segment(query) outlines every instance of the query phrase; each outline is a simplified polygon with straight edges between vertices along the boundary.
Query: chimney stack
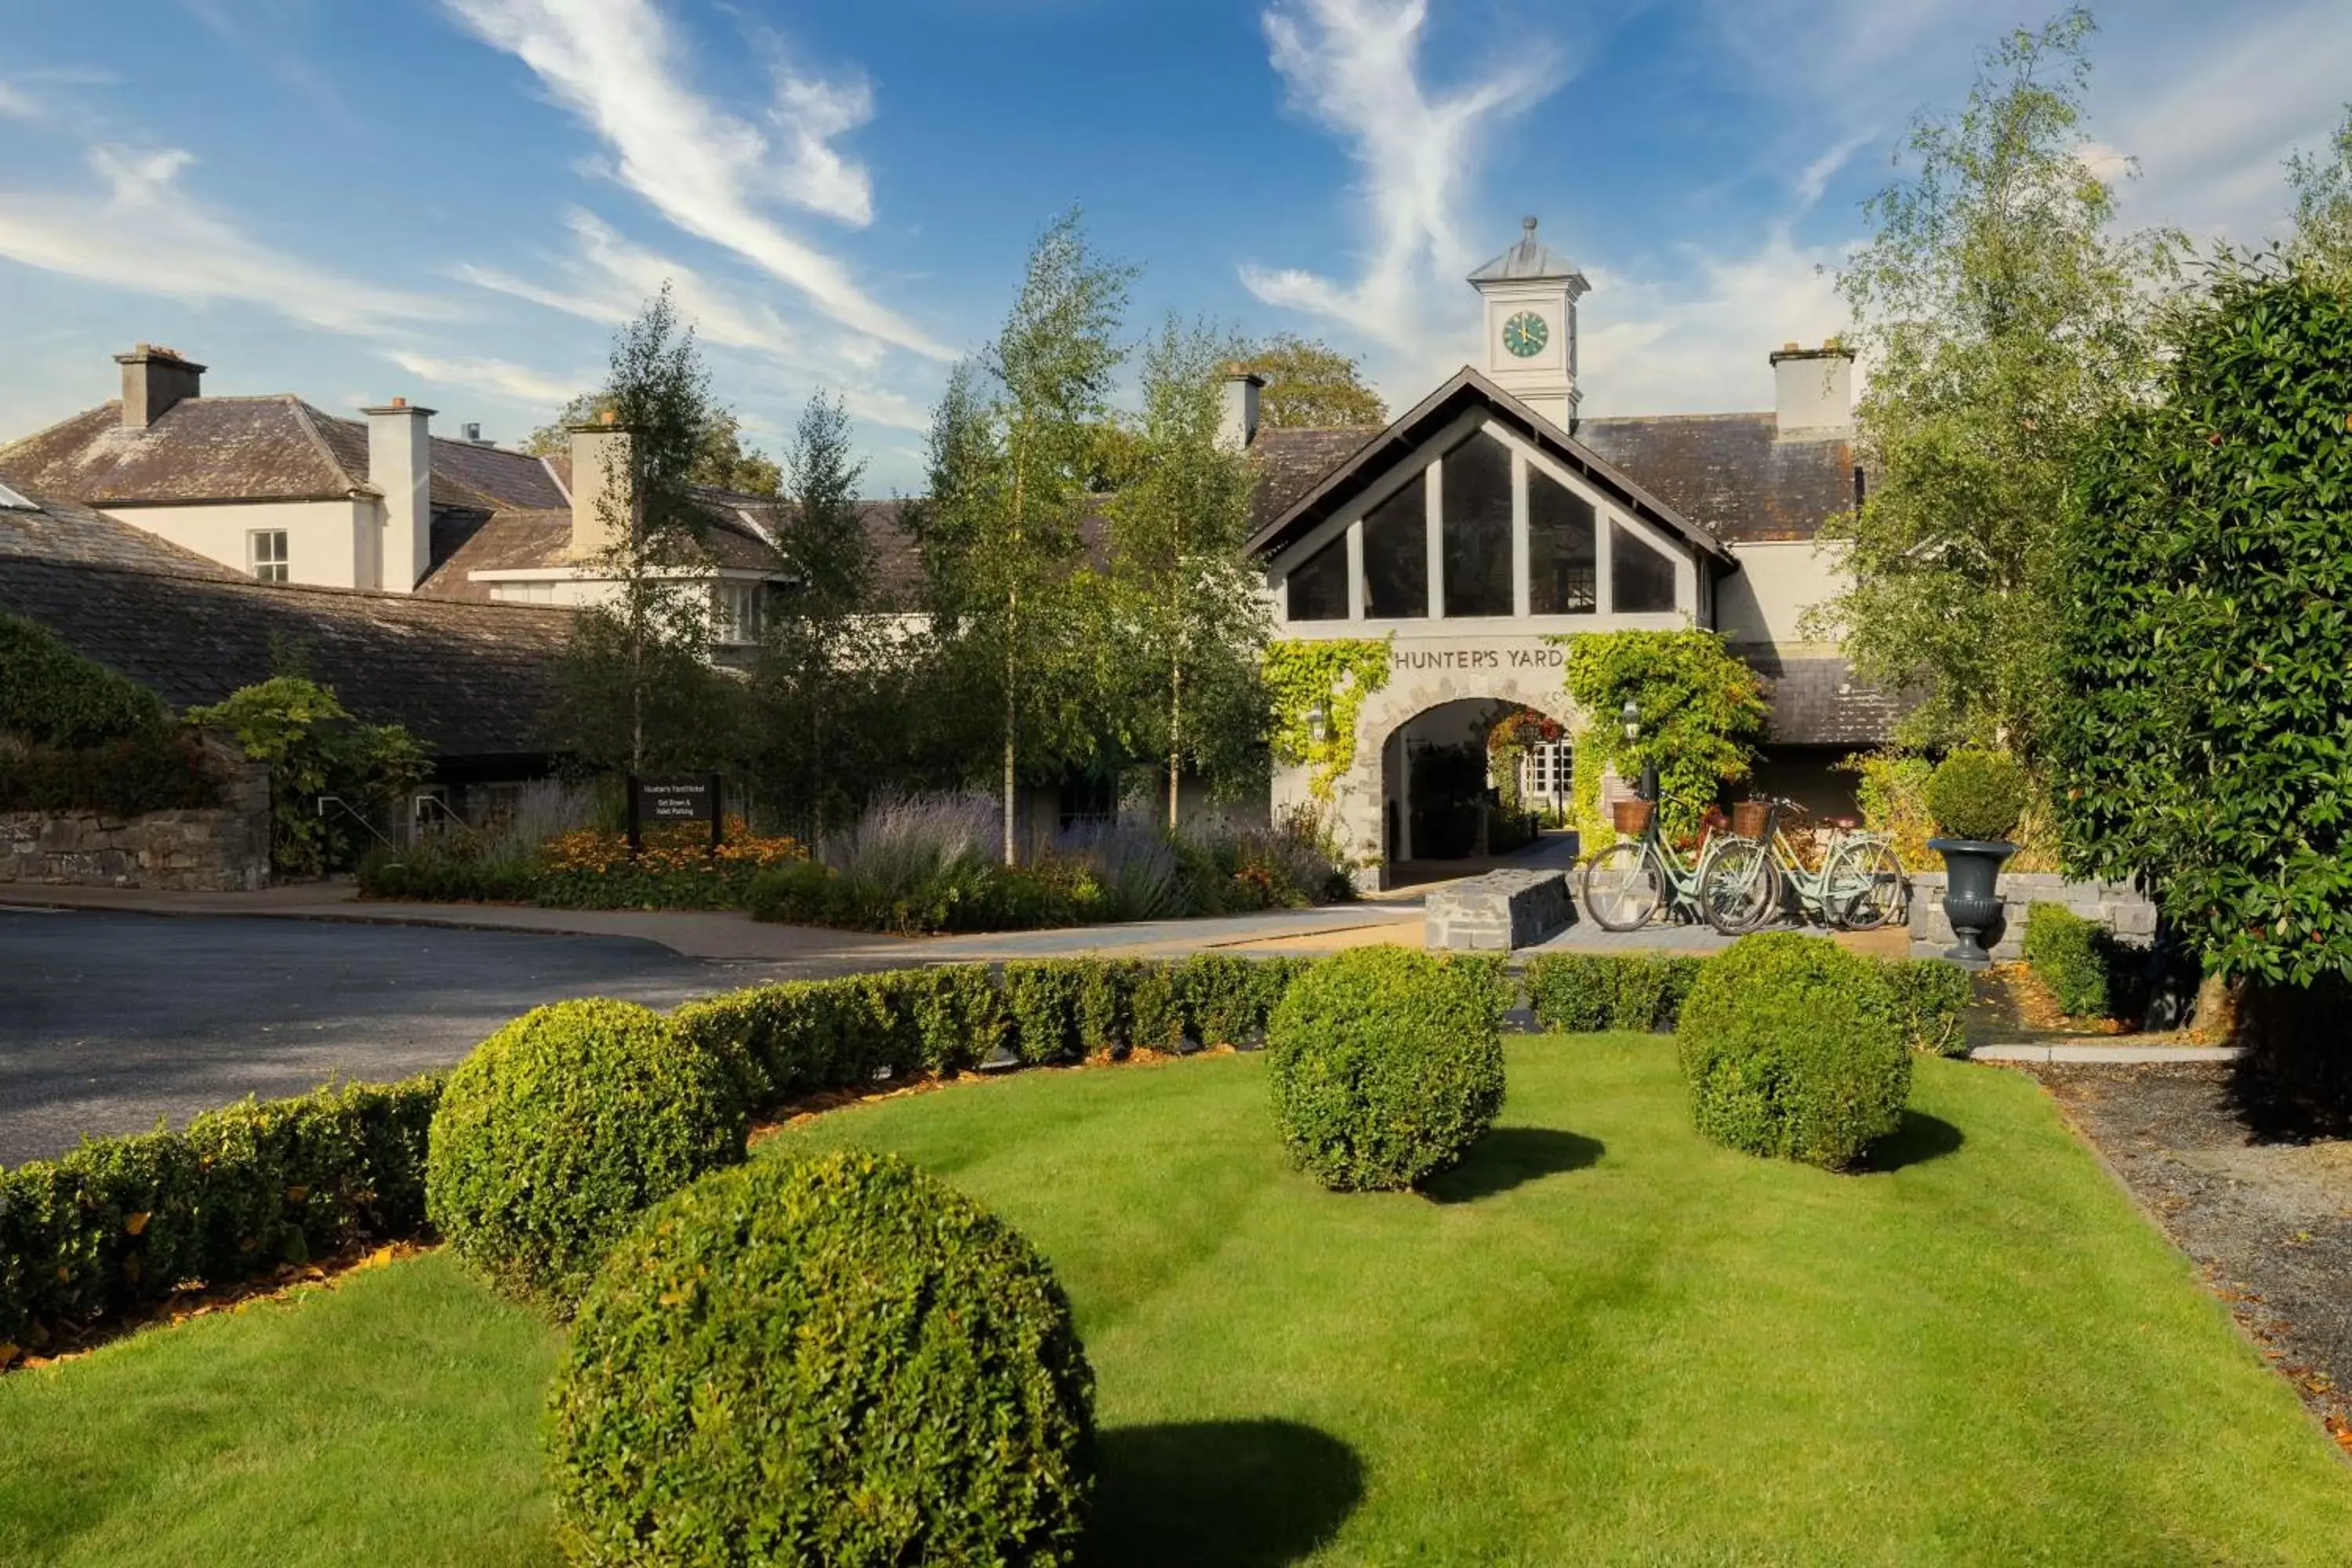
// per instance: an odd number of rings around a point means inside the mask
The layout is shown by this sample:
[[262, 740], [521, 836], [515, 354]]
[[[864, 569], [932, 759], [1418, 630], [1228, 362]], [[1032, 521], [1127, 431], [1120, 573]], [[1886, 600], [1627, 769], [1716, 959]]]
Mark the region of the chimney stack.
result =
[[112, 356], [121, 368], [121, 423], [126, 429], [144, 430], [181, 400], [199, 397], [201, 378], [206, 367], [186, 360], [173, 350], [142, 342], [131, 353]]
[[1832, 337], [1818, 349], [1806, 349], [1792, 342], [1769, 355], [1776, 377], [1776, 438], [1780, 441], [1827, 441], [1851, 438], [1853, 433], [1852, 374], [1855, 353]]
[[409, 405], [404, 397], [394, 397], [385, 405], [362, 409], [368, 420], [370, 484], [382, 493], [384, 520], [379, 585], [387, 592], [407, 593], [428, 574], [431, 566], [431, 457], [429, 422], [435, 411]]
[[1244, 453], [1253, 445], [1260, 425], [1261, 393], [1268, 382], [1244, 364], [1237, 363], [1228, 365], [1223, 380], [1222, 415], [1218, 440], [1221, 449]]
[[589, 562], [634, 538], [641, 520], [641, 500], [635, 493], [633, 436], [606, 410], [596, 422], [571, 426], [572, 559], [578, 562]]

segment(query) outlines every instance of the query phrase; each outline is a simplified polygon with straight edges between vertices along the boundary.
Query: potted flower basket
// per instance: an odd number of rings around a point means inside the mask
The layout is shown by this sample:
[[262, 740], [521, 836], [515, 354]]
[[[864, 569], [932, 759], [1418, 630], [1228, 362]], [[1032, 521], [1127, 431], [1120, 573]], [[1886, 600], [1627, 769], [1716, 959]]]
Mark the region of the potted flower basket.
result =
[[1969, 969], [1985, 969], [1992, 963], [1983, 938], [1999, 925], [2004, 906], [1997, 887], [2002, 867], [2019, 849], [2011, 838], [2023, 813], [2028, 784], [2021, 766], [2005, 754], [1973, 749], [1953, 752], [1937, 767], [1927, 784], [1926, 804], [1941, 834], [1927, 842], [1945, 860], [1948, 878], [1942, 905], [1957, 939], [1944, 957]]

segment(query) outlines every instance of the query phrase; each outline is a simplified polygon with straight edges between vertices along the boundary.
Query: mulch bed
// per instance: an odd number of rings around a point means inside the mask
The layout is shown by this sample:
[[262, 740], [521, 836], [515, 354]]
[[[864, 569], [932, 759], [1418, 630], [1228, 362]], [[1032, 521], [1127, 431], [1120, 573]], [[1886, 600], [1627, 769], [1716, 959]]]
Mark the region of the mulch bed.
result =
[[2352, 1141], [2269, 1141], [2252, 1131], [2230, 1102], [2228, 1066], [2199, 1063], [2136, 1066], [2045, 1064], [2026, 1068], [2047, 1087], [2075, 1130], [2103, 1155], [2143, 1208], [2197, 1265], [2235, 1319], [2345, 1449], [2352, 1456]]

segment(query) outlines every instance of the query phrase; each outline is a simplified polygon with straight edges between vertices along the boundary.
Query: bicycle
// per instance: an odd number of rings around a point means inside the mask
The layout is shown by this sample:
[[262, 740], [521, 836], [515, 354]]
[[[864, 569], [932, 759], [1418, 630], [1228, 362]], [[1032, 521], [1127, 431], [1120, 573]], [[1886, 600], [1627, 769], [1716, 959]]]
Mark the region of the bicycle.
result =
[[1835, 820], [1818, 870], [1810, 870], [1780, 826], [1783, 816], [1803, 815], [1803, 808], [1790, 800], [1771, 798], [1756, 832], [1727, 835], [1704, 873], [1696, 901], [1717, 931], [1733, 936], [1755, 929], [1783, 908], [1789, 892], [1794, 891], [1801, 917], [1811, 916], [1831, 929], [1859, 931], [1876, 931], [1907, 917], [1909, 887], [1887, 834], [1856, 831], [1849, 819]]
[[[1704, 836], [1693, 864], [1686, 868], [1666, 847], [1660, 832], [1659, 815], [1652, 802], [1620, 802], [1615, 808], [1620, 834], [1634, 833], [1587, 858], [1580, 872], [1584, 909], [1602, 929], [1614, 932], [1631, 931], [1653, 922], [1663, 910], [1683, 919], [1716, 923], [1703, 906], [1705, 880], [1726, 837], [1710, 832]], [[1738, 890], [1735, 885], [1726, 884], [1727, 893]], [[1697, 804], [1672, 796], [1684, 805]]]

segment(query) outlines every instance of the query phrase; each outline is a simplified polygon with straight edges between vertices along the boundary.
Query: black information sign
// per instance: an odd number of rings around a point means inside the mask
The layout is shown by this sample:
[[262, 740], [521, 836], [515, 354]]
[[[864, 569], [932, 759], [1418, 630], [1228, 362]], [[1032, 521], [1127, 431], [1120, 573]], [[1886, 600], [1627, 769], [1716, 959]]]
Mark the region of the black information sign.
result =
[[661, 781], [629, 777], [627, 795], [627, 834], [632, 854], [642, 850], [642, 832], [646, 824], [709, 823], [710, 849], [715, 852], [721, 841], [722, 789], [719, 775], [712, 774], [700, 779]]

